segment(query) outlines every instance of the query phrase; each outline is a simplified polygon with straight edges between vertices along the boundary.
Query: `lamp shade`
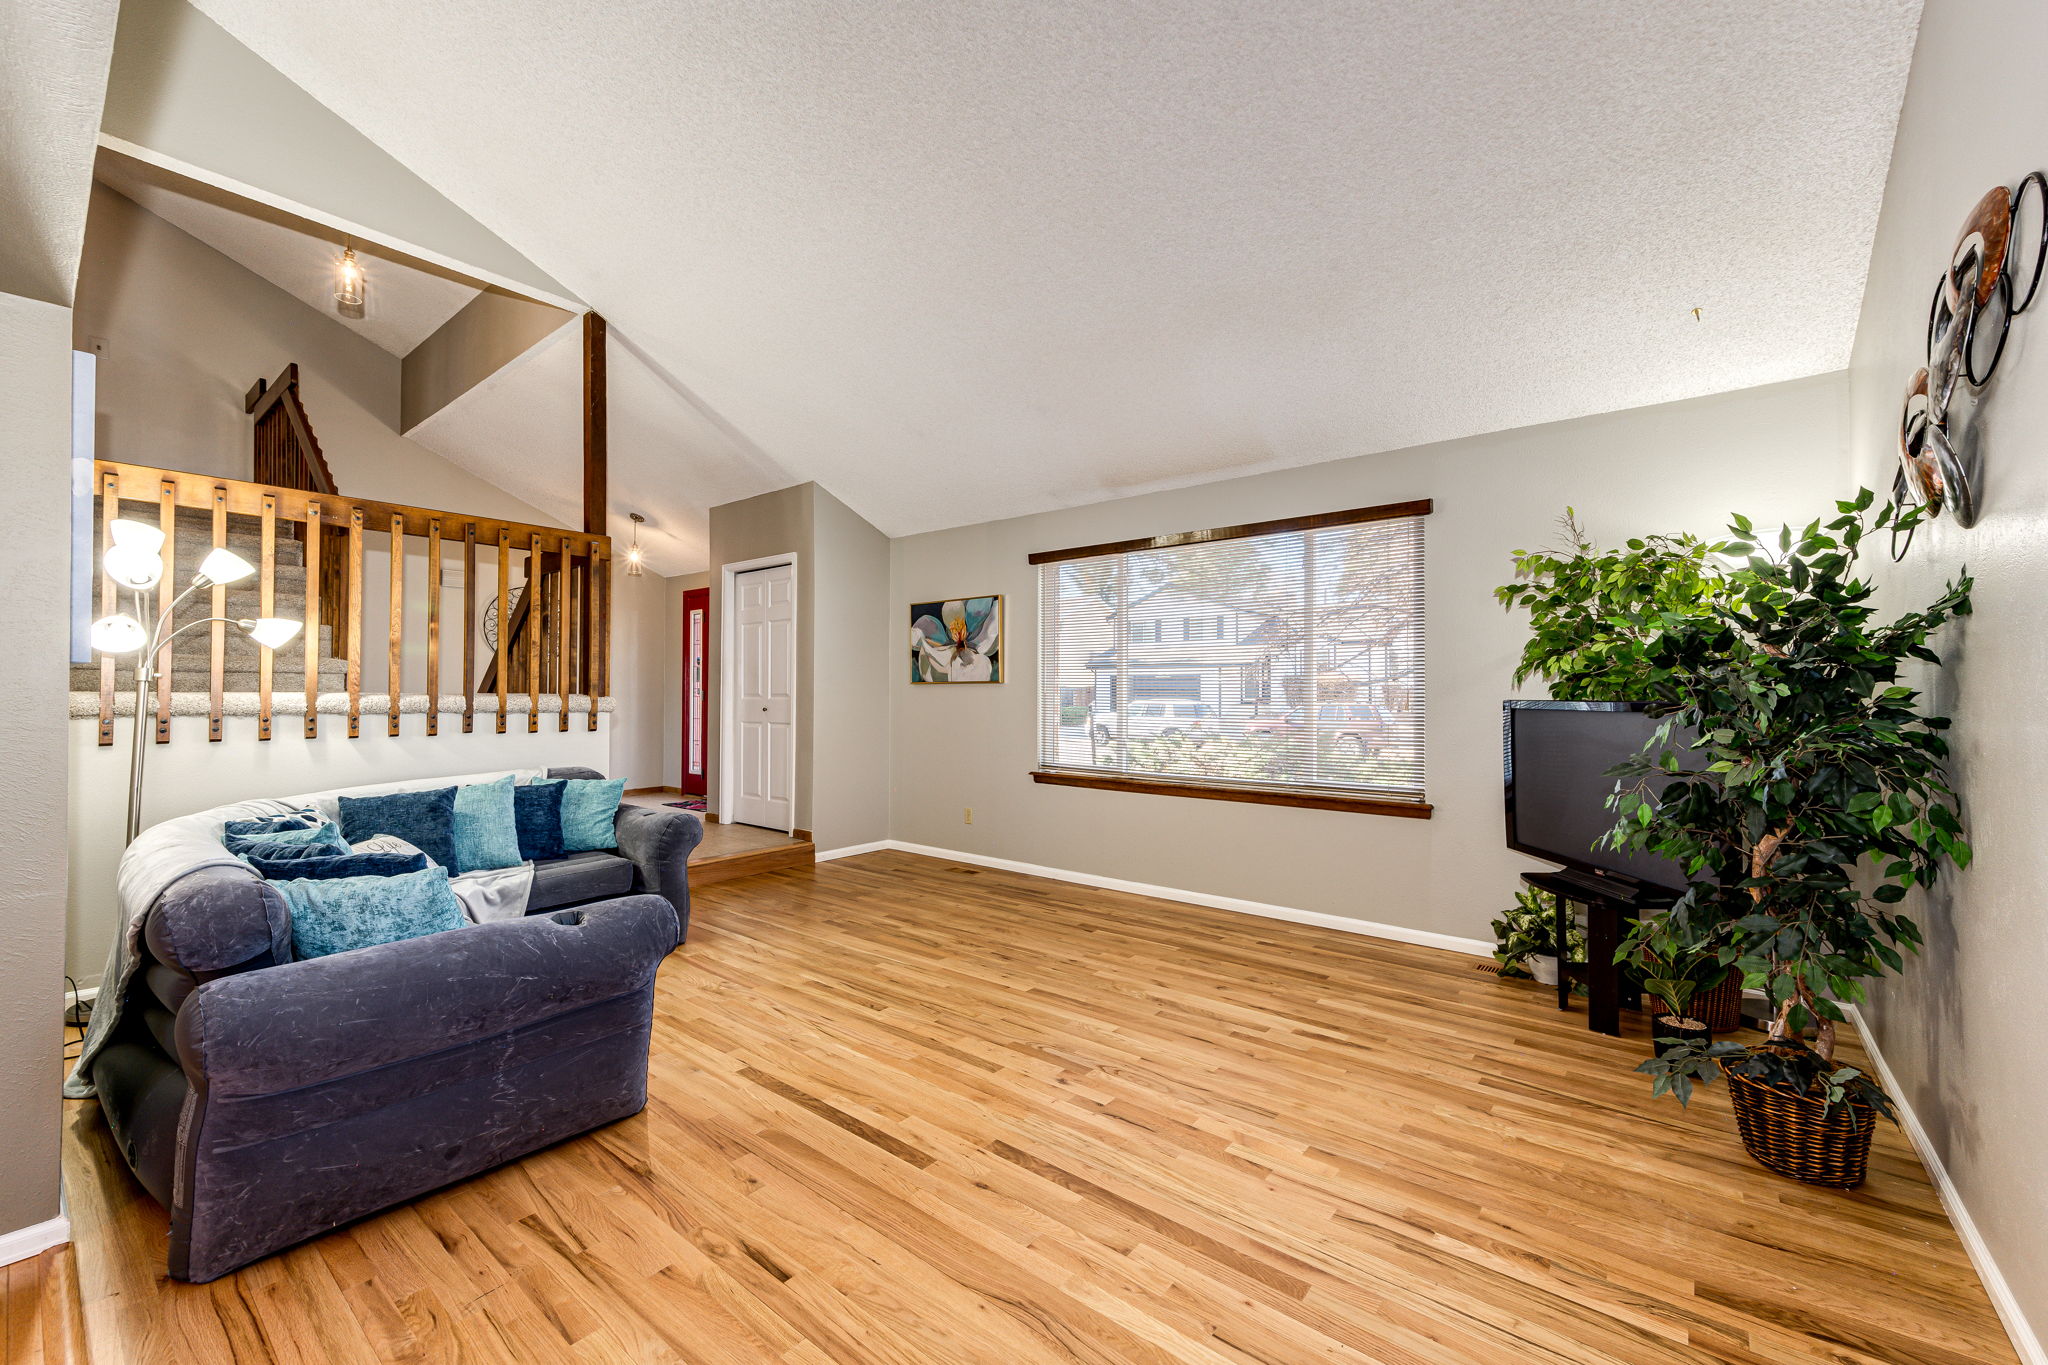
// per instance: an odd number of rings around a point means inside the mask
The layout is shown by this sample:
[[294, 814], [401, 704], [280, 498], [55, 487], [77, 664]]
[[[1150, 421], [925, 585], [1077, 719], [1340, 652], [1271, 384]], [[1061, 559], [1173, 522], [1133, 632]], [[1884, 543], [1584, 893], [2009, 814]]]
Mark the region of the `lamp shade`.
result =
[[297, 637], [301, 629], [301, 622], [292, 619], [271, 617], [239, 623], [253, 639], [262, 646], [274, 650], [281, 647]]
[[96, 651], [109, 654], [126, 654], [141, 648], [146, 642], [146, 633], [143, 625], [132, 616], [123, 613], [103, 617], [93, 622], [90, 628], [90, 643]]
[[253, 575], [257, 570], [245, 560], [224, 548], [215, 548], [208, 553], [199, 566], [198, 577], [210, 584], [222, 585], [238, 582]]
[[159, 553], [166, 536], [160, 527], [125, 518], [112, 520], [108, 527], [115, 545], [153, 554]]
[[154, 548], [116, 543], [107, 550], [103, 559], [103, 571], [120, 586], [139, 591], [155, 587], [161, 580], [164, 569], [163, 561]]

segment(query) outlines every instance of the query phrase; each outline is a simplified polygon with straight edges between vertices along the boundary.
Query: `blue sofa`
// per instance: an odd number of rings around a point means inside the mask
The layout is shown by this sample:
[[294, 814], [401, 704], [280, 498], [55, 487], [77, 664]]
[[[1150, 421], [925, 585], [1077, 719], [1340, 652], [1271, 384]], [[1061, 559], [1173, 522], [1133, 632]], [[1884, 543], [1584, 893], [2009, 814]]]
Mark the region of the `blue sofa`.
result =
[[[168, 1273], [179, 1280], [208, 1281], [278, 1250], [640, 1110], [644, 1105], [656, 968], [685, 938], [688, 920], [687, 857], [703, 835], [699, 816], [682, 810], [622, 806], [617, 817], [618, 853], [580, 853], [536, 865], [528, 916], [294, 962], [288, 908], [277, 890], [244, 866], [200, 866], [172, 883], [147, 910], [139, 959], [116, 1028], [91, 1063], [91, 1079], [116, 1142], [141, 1183], [170, 1213]], [[598, 777], [587, 769], [551, 769], [549, 777]]]

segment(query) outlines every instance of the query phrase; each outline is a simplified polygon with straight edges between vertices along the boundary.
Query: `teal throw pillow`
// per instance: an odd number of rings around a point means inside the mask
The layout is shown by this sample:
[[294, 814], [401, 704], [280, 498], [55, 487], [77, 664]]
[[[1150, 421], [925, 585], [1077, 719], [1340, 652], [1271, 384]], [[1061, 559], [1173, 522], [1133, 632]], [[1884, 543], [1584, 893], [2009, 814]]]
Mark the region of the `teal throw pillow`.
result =
[[240, 857], [259, 852], [272, 857], [287, 857], [331, 853], [346, 853], [350, 851], [338, 827], [330, 822], [324, 822], [313, 829], [278, 829], [251, 835], [224, 833], [223, 842], [230, 853]]
[[407, 875], [273, 881], [290, 906], [293, 947], [297, 958], [308, 959], [387, 942], [395, 942], [461, 927], [466, 923], [444, 867], [433, 866]]
[[562, 840], [566, 852], [613, 849], [617, 847], [615, 821], [623, 793], [624, 779], [609, 780], [567, 780], [564, 784], [561, 808]]
[[514, 778], [510, 775], [491, 782], [466, 784], [455, 788], [453, 839], [456, 872], [463, 873], [517, 866], [522, 860], [514, 803]]

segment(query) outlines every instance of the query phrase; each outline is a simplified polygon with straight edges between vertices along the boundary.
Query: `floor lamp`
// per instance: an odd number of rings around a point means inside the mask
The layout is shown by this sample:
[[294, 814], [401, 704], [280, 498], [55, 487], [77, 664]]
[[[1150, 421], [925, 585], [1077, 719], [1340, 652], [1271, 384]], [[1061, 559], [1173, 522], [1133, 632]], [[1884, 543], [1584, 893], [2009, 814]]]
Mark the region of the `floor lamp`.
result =
[[[274, 617], [251, 619], [208, 617], [172, 629], [174, 611], [196, 592], [245, 580], [257, 571], [246, 560], [222, 547], [213, 548], [201, 563], [191, 583], [156, 614], [154, 610], [165, 567], [160, 552], [165, 536], [161, 529], [141, 522], [117, 518], [108, 526], [114, 542], [104, 554], [103, 571], [118, 586], [133, 593], [135, 612], [109, 615], [92, 623], [90, 637], [94, 650], [114, 656], [139, 653], [135, 668], [136, 689], [124, 847], [140, 833], [147, 730], [153, 717], [154, 686], [159, 677], [158, 660], [162, 650], [177, 637], [200, 626], [218, 623], [233, 624], [263, 646], [274, 650], [294, 639], [302, 628], [301, 621]], [[155, 614], [153, 628], [142, 624]]]

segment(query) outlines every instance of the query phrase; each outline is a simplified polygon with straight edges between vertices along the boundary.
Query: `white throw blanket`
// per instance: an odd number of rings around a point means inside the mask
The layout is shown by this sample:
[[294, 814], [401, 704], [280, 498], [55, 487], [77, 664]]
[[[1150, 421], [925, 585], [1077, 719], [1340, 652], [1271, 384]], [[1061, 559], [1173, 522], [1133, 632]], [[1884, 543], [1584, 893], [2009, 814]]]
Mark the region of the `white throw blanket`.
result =
[[[248, 867], [226, 849], [221, 839], [226, 822], [280, 815], [310, 807], [338, 823], [340, 796], [366, 796], [494, 781], [509, 775], [519, 783], [545, 778], [546, 768], [420, 779], [332, 790], [279, 799], [255, 798], [164, 821], [143, 831], [123, 854], [117, 872], [117, 898], [122, 927], [111, 946], [79, 1059], [62, 1089], [66, 1098], [93, 1096], [90, 1067], [116, 1028], [135, 973], [143, 957], [142, 929], [147, 911], [180, 879], [206, 867]], [[532, 863], [513, 868], [451, 877], [451, 884], [471, 921], [517, 918], [525, 913], [532, 881]], [[274, 948], [288, 955], [288, 942]]]

